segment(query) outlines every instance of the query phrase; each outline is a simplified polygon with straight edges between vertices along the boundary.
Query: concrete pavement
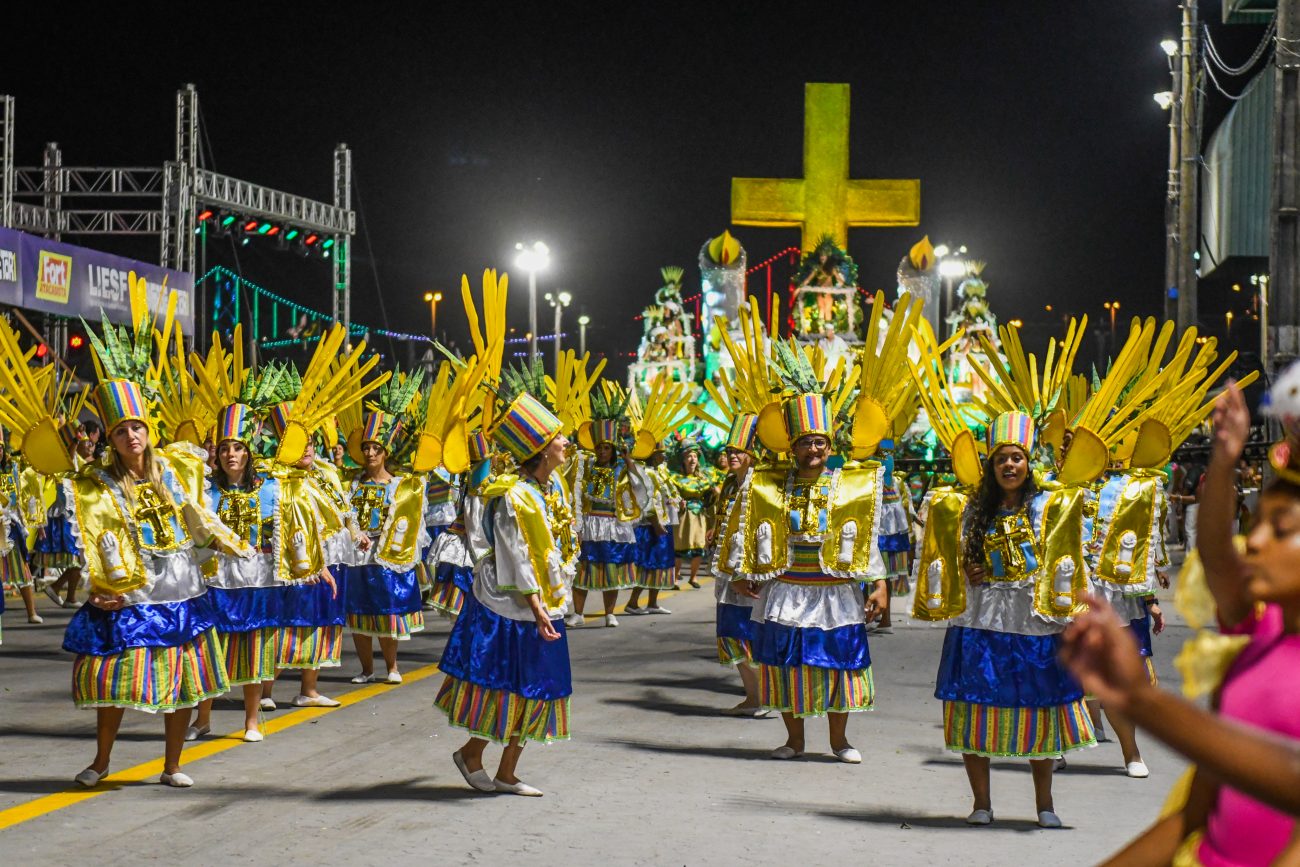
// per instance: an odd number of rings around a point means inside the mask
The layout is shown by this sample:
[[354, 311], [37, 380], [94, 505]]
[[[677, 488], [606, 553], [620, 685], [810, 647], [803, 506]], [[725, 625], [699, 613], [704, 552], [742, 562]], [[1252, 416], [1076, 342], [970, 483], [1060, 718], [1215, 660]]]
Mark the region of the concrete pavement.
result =
[[[808, 759], [782, 764], [766, 757], [785, 738], [779, 719], [743, 720], [718, 715], [741, 695], [737, 676], [714, 662], [712, 586], [664, 597], [672, 616], [622, 616], [619, 628], [603, 628], [596, 617], [570, 635], [575, 684], [572, 742], [526, 749], [519, 776], [547, 792], [541, 799], [475, 793], [463, 783], [449, 756], [464, 739], [431, 705], [441, 676], [432, 671], [449, 628], [439, 620], [401, 648], [404, 685], [353, 687], [346, 679], [358, 670], [348, 642], [343, 667], [323, 674], [321, 690], [354, 703], [330, 712], [284, 709], [267, 714], [269, 735], [260, 745], [219, 738], [199, 743], [185, 763], [197, 786], [179, 791], [156, 785], [156, 771], [89, 796], [71, 789], [70, 780], [93, 757], [93, 713], [77, 711], [69, 701], [70, 656], [58, 649], [68, 614], [42, 605], [46, 626], [29, 628], [11, 607], [0, 649], [0, 850], [5, 864], [227, 863], [245, 859], [291, 859], [326, 864], [506, 864], [760, 864], [867, 858], [894, 864], [1090, 863], [1112, 852], [1152, 820], [1183, 763], [1148, 738], [1142, 741], [1151, 779], [1124, 777], [1117, 743], [1071, 755], [1054, 788], [1063, 831], [1037, 829], [1027, 763], [994, 760], [994, 826], [974, 829], [963, 824], [970, 800], [959, 757], [942, 750], [940, 703], [931, 696], [944, 630], [895, 614], [895, 634], [872, 638], [878, 710], [851, 718], [848, 736], [865, 755], [862, 766], [840, 765], [829, 754], [824, 721], [808, 721]], [[160, 758], [162, 719], [129, 711], [112, 762], [115, 775]], [[1157, 667], [1166, 685], [1177, 686], [1171, 660], [1188, 631], [1176, 622], [1156, 641]], [[213, 732], [238, 734], [243, 713], [234, 698], [217, 702]], [[292, 677], [275, 690], [283, 708], [296, 692]], [[489, 771], [500, 752], [489, 747]]]

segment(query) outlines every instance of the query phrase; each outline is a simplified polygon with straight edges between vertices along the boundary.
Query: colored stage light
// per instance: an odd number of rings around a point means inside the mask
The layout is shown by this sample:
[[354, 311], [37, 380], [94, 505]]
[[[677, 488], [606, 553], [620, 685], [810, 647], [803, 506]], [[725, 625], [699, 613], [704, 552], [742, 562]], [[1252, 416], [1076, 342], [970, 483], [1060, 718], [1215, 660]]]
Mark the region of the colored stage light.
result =
[[229, 227], [236, 219], [236, 215], [228, 214], [222, 219], [221, 224], [222, 227]]
[[281, 230], [279, 226], [271, 226], [266, 233], [269, 236], [275, 236], [279, 234]]
[[262, 223], [258, 228], [258, 234], [268, 234], [271, 228], [272, 228], [272, 224], [268, 223]]
[[205, 209], [198, 214], [196, 218], [198, 222], [202, 222], [207, 220], [212, 217], [214, 212], [210, 209]]
[[35, 354], [37, 358], [43, 358], [47, 355], [48, 351], [48, 345], [41, 343], [36, 349]]
[[81, 349], [85, 344], [85, 339], [82, 335], [74, 334], [69, 337], [69, 347], [74, 350]]
[[291, 241], [293, 240], [300, 234], [298, 230], [294, 229], [290, 229], [285, 236], [286, 240]]
[[327, 250], [334, 245], [335, 242], [333, 238], [330, 238], [325, 241], [322, 248]]
[[243, 225], [243, 230], [247, 232], [256, 229], [258, 225], [257, 221], [253, 220], [248, 222]]
[[318, 239], [319, 235], [312, 233], [305, 238], [304, 242], [307, 246], [311, 246], [315, 244]]

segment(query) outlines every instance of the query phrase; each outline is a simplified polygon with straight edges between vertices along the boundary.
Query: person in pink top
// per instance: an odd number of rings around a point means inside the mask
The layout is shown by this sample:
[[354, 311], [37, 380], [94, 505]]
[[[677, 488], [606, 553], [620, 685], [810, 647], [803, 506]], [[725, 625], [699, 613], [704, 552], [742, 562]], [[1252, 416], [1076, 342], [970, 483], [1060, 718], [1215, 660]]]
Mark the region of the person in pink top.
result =
[[1177, 863], [1198, 863], [1211, 867], [1300, 863], [1300, 840], [1295, 819], [1300, 810], [1300, 651], [1300, 449], [1294, 439], [1278, 444], [1270, 454], [1279, 477], [1264, 491], [1242, 556], [1232, 542], [1236, 500], [1232, 474], [1249, 433], [1250, 417], [1240, 391], [1231, 385], [1215, 407], [1213, 455], [1205, 477], [1198, 548], [1224, 633], [1249, 636], [1249, 641], [1231, 664], [1213, 701], [1220, 719], [1206, 721], [1204, 711], [1153, 688], [1134, 669], [1122, 647], [1125, 637], [1113, 613], [1100, 606], [1078, 621], [1064, 640], [1063, 658], [1088, 689], [1123, 706], [1130, 717], [1197, 762], [1197, 771], [1182, 809], [1160, 820], [1107, 863], [1122, 865]]

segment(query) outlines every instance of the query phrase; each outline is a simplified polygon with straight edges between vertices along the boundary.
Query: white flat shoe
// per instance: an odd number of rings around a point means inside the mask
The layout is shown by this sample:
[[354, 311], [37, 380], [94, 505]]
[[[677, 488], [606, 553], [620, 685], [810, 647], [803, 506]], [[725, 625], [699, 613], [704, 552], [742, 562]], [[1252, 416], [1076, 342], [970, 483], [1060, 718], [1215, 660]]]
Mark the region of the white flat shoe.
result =
[[613, 613], [605, 614], [604, 621], [606, 627], [616, 627], [619, 625], [617, 619]]
[[1062, 823], [1059, 817], [1052, 811], [1040, 811], [1038, 814], [1038, 825], [1043, 828], [1058, 829], [1062, 827]]
[[646, 614], [648, 609], [643, 608], [639, 606], [633, 606], [629, 605], [625, 606], [624, 613], [627, 615], [641, 615]]
[[564, 622], [567, 628], [581, 628], [584, 624], [584, 619], [583, 615], [575, 613], [571, 613], [564, 618]]
[[1143, 761], [1139, 760], [1138, 761], [1130, 762], [1126, 765], [1126, 774], [1131, 778], [1144, 779], [1149, 777], [1149, 770]]
[[375, 679], [373, 674], [361, 673], [351, 678], [350, 682], [354, 684], [363, 684], [371, 682]]
[[778, 760], [790, 760], [802, 757], [803, 753], [795, 750], [787, 745], [783, 745], [771, 751], [770, 758]]
[[187, 728], [184, 740], [187, 742], [195, 741], [202, 736], [210, 733], [210, 726], [204, 726], [200, 727], [192, 725]]
[[752, 718], [763, 712], [763, 708], [756, 706], [748, 706], [740, 705], [721, 710], [722, 715], [734, 717]]
[[645, 609], [645, 614], [656, 615], [668, 615], [672, 613], [671, 610], [661, 606], [652, 606]]
[[479, 791], [486, 792], [496, 792], [496, 786], [492, 779], [483, 768], [473, 772], [469, 771], [459, 750], [452, 754], [453, 762], [469, 786]]
[[389, 684], [402, 684], [402, 675], [397, 671], [390, 671], [383, 679], [378, 681]]
[[991, 810], [977, 809], [971, 812], [965, 820], [966, 824], [974, 826], [986, 826], [992, 824], [994, 816]]
[[541, 790], [521, 781], [513, 784], [503, 782], [495, 778], [493, 781], [496, 792], [531, 797], [540, 797], [544, 794]]
[[43, 624], [44, 622], [43, 618], [38, 614], [33, 614], [26, 619], [29, 624], [38, 625]]
[[1057, 756], [1054, 760], [1053, 770], [1058, 772], [1067, 769], [1067, 764], [1066, 759], [1062, 756]]
[[246, 730], [243, 736], [243, 741], [247, 743], [256, 743], [264, 741], [264, 736], [262, 732], [258, 730]]
[[101, 773], [95, 771], [91, 768], [86, 768], [74, 777], [74, 782], [79, 784], [87, 788], [92, 788], [98, 784], [98, 782], [108, 775], [108, 769]]
[[851, 746], [847, 746], [841, 749], [833, 751], [837, 759], [842, 762], [852, 764], [860, 764], [862, 761], [862, 757], [859, 751]]
[[173, 774], [163, 773], [158, 780], [161, 784], [172, 787], [183, 788], [192, 787], [194, 784], [194, 780], [186, 774], [179, 771]]
[[299, 694], [292, 700], [291, 705], [295, 707], [314, 707], [327, 708], [338, 707], [342, 704], [338, 701], [323, 695], [311, 696], [311, 697]]
[[264, 711], [273, 711], [277, 709], [277, 704], [272, 698], [268, 697], [260, 698], [259, 705], [260, 709]]

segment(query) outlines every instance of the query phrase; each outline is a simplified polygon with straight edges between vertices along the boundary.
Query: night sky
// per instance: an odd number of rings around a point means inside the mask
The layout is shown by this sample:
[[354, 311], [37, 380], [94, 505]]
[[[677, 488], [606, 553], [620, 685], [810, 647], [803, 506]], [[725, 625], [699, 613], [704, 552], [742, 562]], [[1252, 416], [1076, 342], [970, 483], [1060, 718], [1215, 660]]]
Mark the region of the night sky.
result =
[[[406, 331], [428, 331], [424, 291], [441, 290], [454, 301], [440, 308], [440, 326], [464, 343], [464, 318], [455, 299], [461, 273], [511, 265], [514, 241], [541, 238], [552, 247], [553, 267], [539, 277], [539, 291], [566, 288], [592, 320], [588, 348], [612, 354], [633, 350], [641, 326], [632, 319], [660, 284], [658, 267], [674, 263], [687, 268], [687, 289], [698, 286], [697, 253], [703, 241], [728, 227], [731, 177], [801, 177], [804, 82], [828, 81], [852, 84], [851, 176], [922, 180], [921, 227], [853, 230], [848, 242], [866, 288], [892, 288], [897, 261], [923, 233], [984, 259], [994, 313], [1048, 324], [1042, 305], [1103, 319], [1102, 300], [1120, 298], [1125, 312], [1158, 313], [1163, 282], [1163, 205], [1168, 119], [1150, 95], [1170, 86], [1160, 38], [1178, 35], [1176, 0], [1093, 0], [1087, 3], [972, 2], [790, 4], [759, 14], [733, 3], [689, 16], [627, 7], [546, 5], [507, 15], [454, 4], [133, 4], [102, 13], [12, 10], [1, 89], [17, 97], [17, 163], [36, 166], [44, 141], [59, 141], [68, 165], [156, 165], [173, 155], [174, 91], [190, 80], [199, 88], [207, 168], [329, 201], [333, 146], [342, 140], [352, 146], [362, 233], [354, 246], [354, 321]], [[273, 290], [328, 312], [329, 268], [254, 244], [238, 250], [242, 273]], [[737, 228], [751, 264], [800, 241], [797, 229]], [[1260, 30], [1218, 25], [1217, 2], [1203, 9], [1231, 62], [1248, 55]], [[511, 322], [526, 327], [526, 279], [512, 279]], [[156, 258], [154, 242], [141, 250], [97, 238], [91, 245]], [[207, 262], [233, 264], [229, 242], [209, 247]]]

